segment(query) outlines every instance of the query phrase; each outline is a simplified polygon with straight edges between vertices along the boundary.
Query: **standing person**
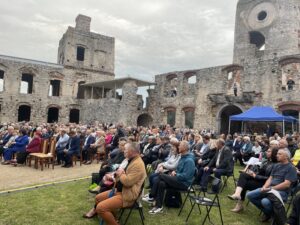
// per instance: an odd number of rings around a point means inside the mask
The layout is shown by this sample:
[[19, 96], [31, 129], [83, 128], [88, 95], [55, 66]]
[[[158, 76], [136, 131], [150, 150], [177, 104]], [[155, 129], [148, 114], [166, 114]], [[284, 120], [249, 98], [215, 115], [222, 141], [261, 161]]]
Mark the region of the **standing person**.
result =
[[238, 90], [236, 82], [234, 82], [233, 87], [234, 96], [237, 96], [237, 92]]
[[96, 201], [95, 205], [88, 213], [84, 214], [84, 218], [91, 218], [98, 214], [103, 220], [107, 225], [118, 225], [118, 224], [113, 214], [114, 211], [123, 207], [128, 207], [133, 205], [135, 200], [139, 197], [140, 191], [146, 177], [147, 177], [145, 167], [143, 161], [139, 155], [140, 151], [138, 145], [135, 143], [127, 143], [125, 146], [125, 157], [128, 158], [128, 166], [124, 169], [118, 169], [115, 174], [116, 174], [116, 185], [114, 195], [111, 197], [109, 197], [110, 191], [102, 192], [96, 196]]
[[289, 150], [285, 148], [282, 148], [278, 150], [277, 156], [278, 164], [276, 164], [272, 170], [271, 175], [262, 187], [247, 193], [248, 199], [257, 207], [262, 210], [264, 214], [261, 221], [263, 222], [268, 221], [271, 217], [273, 210], [272, 203], [268, 197], [268, 192], [273, 189], [277, 191], [280, 195], [281, 199], [285, 202], [288, 198], [288, 194], [291, 184], [297, 180], [297, 173], [295, 168], [290, 161], [291, 156]]

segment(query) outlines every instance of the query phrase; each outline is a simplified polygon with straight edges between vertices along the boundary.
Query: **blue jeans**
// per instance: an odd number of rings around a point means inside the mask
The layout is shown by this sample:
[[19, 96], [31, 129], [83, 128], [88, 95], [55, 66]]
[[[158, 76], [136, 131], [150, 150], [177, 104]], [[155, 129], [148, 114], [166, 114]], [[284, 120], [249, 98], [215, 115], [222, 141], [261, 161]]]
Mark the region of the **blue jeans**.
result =
[[[272, 215], [273, 209], [272, 203], [267, 197], [267, 193], [265, 192], [261, 192], [261, 188], [258, 188], [258, 189], [248, 192], [246, 196], [253, 204], [261, 210], [262, 210], [265, 215], [270, 216]], [[284, 202], [287, 201], [287, 197], [288, 197], [287, 193], [283, 191], [279, 191], [280, 194], [282, 199]]]

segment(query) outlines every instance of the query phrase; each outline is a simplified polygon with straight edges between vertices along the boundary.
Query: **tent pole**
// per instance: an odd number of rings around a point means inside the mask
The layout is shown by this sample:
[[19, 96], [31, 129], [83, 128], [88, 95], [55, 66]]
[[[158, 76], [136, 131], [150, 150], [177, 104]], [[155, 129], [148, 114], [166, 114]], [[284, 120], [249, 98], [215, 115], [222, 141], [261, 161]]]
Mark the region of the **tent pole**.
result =
[[292, 120], [292, 133], [294, 133], [294, 122]]
[[230, 134], [231, 124], [231, 120], [229, 118], [229, 123], [228, 134]]
[[285, 136], [285, 123], [283, 119], [283, 136]]
[[241, 132], [243, 135], [243, 120], [242, 122]]

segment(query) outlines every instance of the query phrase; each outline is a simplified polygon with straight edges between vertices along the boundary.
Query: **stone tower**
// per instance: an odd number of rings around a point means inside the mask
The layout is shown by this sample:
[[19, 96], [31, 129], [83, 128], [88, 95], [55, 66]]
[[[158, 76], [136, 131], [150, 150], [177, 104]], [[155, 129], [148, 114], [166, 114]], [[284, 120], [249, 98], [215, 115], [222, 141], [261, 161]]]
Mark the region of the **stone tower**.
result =
[[280, 57], [290, 55], [299, 54], [300, 44], [300, 0], [239, 0], [237, 7], [236, 16], [234, 52], [233, 64], [239, 64], [254, 62], [255, 59], [266, 60], [274, 58], [275, 56]]
[[58, 54], [58, 64], [62, 64], [68, 68], [80, 69], [87, 70], [93, 72], [99, 72], [106, 73], [114, 75], [114, 45], [115, 43], [114, 38], [98, 34], [90, 31], [91, 18], [87, 16], [79, 14], [76, 18], [76, 27], [68, 27], [67, 31], [63, 36], [59, 43]]

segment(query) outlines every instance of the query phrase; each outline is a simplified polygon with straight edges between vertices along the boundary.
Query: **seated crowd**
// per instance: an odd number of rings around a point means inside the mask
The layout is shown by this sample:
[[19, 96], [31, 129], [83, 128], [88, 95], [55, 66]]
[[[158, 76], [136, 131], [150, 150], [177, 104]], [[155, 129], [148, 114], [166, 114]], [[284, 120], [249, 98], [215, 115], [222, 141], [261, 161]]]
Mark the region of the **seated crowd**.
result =
[[[123, 124], [113, 125], [99, 124], [95, 125], [69, 124], [43, 124], [36, 126], [27, 123], [3, 125], [0, 131], [0, 152], [3, 156], [3, 165], [15, 165], [26, 162], [26, 157], [31, 153], [40, 152], [43, 140], [55, 140], [55, 146], [56, 164], [60, 164], [64, 167], [72, 167], [72, 157], [82, 155], [84, 165], [92, 164], [95, 157], [102, 161], [99, 172], [92, 174], [92, 183], [96, 183], [89, 191], [96, 194], [95, 206], [83, 216], [88, 219], [97, 215], [107, 224], [112, 225], [119, 224], [114, 214], [115, 210], [132, 205], [143, 192], [143, 189], [149, 189], [148, 193], [142, 196], [142, 200], [152, 205], [151, 214], [161, 213], [169, 191], [172, 190], [172, 194], [188, 191], [191, 185], [198, 185], [201, 192], [206, 192], [208, 187], [208, 180], [211, 175], [221, 180], [223, 176], [233, 176], [235, 163], [243, 167], [237, 180], [237, 185], [232, 195], [228, 195], [229, 199], [236, 201], [236, 206], [230, 211], [237, 213], [245, 209], [243, 202], [247, 199], [263, 212], [262, 221], [268, 221], [272, 216], [278, 225], [286, 222], [291, 225], [299, 224], [299, 209], [300, 201], [298, 195], [294, 199], [291, 214], [288, 219], [284, 207], [290, 194], [295, 193], [300, 189], [299, 183], [300, 173], [300, 138], [299, 134], [287, 135], [281, 138], [276, 132], [272, 137], [262, 136], [251, 137], [246, 135], [242, 136], [237, 134], [226, 136], [222, 133], [218, 138], [205, 130], [179, 129], [174, 129], [168, 125], [159, 127], [144, 128], [123, 127]], [[17, 160], [12, 159], [15, 154]]]

